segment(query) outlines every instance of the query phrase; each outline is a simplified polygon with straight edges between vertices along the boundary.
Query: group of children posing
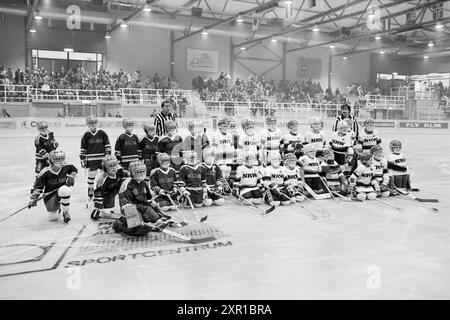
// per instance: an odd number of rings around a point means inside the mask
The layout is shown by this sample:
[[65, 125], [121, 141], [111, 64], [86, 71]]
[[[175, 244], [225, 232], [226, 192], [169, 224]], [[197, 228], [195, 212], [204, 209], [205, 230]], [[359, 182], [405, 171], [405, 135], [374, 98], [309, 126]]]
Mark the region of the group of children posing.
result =
[[[303, 135], [298, 131], [299, 123], [291, 119], [287, 124], [288, 133], [283, 136], [274, 117], [268, 117], [262, 134], [257, 134], [252, 120], [242, 121], [243, 136], [237, 133], [234, 119], [220, 119], [217, 124], [219, 130], [207, 137], [201, 122], [189, 122], [189, 135], [183, 139], [178, 133], [175, 121], [166, 121], [164, 135], [157, 138], [155, 125], [143, 124], [145, 135], [140, 139], [133, 132], [136, 123], [130, 119], [124, 119], [122, 123], [125, 131], [117, 138], [113, 154], [108, 136], [104, 131], [98, 128], [98, 118], [88, 117], [86, 121], [88, 129], [82, 137], [80, 154], [81, 166], [87, 170], [88, 200], [95, 204], [90, 217], [95, 220], [111, 211], [115, 205], [115, 197], [119, 195], [120, 208], [133, 203], [141, 214], [144, 222], [153, 223], [156, 229], [168, 219], [167, 211], [176, 209], [179, 204], [184, 205], [192, 204], [196, 207], [224, 204], [224, 194], [231, 193], [246, 204], [256, 205], [264, 202], [276, 206], [304, 200], [305, 196], [333, 191], [345, 195], [352, 195], [361, 200], [396, 195], [395, 187], [410, 189], [409, 173], [405, 156], [401, 151], [401, 141], [395, 140], [390, 142], [391, 153], [385, 159], [381, 145], [381, 140], [372, 120], [364, 120], [363, 129], [357, 136], [345, 120], [339, 121], [328, 143], [323, 132], [323, 122], [316, 117], [310, 121], [311, 128]], [[65, 162], [65, 153], [59, 149], [53, 134], [44, 121], [37, 124], [40, 135], [35, 139], [36, 152], [36, 179], [28, 205], [35, 206], [40, 197], [44, 196], [44, 202], [52, 220], [58, 219], [60, 212], [64, 221], [69, 222], [70, 187], [74, 184], [77, 168]], [[114, 223], [114, 229], [130, 234], [143, 234], [149, 231], [148, 226], [128, 229], [126, 219], [122, 217]]]

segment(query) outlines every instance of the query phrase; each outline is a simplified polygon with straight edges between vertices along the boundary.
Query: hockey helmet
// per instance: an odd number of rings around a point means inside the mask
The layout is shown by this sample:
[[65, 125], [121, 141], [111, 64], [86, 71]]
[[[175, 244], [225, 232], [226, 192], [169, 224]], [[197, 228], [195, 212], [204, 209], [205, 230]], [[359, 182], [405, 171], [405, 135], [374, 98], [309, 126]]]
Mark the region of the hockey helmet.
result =
[[133, 161], [135, 162], [131, 162], [129, 166], [129, 170], [133, 178], [139, 181], [140, 181], [144, 180], [147, 174], [147, 168], [145, 164], [141, 161]]
[[135, 125], [135, 121], [134, 120], [129, 118], [126, 118], [122, 120], [122, 123], [123, 127], [126, 131], [130, 131], [130, 132], [134, 129]]
[[36, 127], [39, 132], [43, 134], [47, 133], [48, 131], [48, 123], [45, 121], [39, 121], [38, 123], [37, 121]]
[[52, 165], [59, 166], [63, 166], [65, 163], [66, 156], [64, 151], [60, 150], [54, 150], [49, 153], [49, 160]]
[[285, 165], [290, 168], [296, 167], [295, 166], [297, 162], [297, 159], [294, 153], [288, 153], [286, 154], [285, 154], [283, 159], [284, 165]]
[[299, 124], [297, 120], [289, 120], [287, 124], [287, 128], [290, 129], [293, 127], [298, 127]]
[[119, 167], [119, 163], [117, 159], [114, 155], [107, 155], [102, 161], [102, 168], [109, 174], [115, 174], [117, 171]]

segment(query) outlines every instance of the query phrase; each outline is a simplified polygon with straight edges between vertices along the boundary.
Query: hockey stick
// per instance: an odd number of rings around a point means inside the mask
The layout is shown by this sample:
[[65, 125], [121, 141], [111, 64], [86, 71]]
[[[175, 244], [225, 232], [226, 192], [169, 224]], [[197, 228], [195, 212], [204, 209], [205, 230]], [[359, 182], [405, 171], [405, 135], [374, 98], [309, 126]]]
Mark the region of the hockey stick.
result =
[[279, 193], [281, 194], [291, 201], [293, 203], [298, 205], [305, 210], [310, 217], [314, 220], [317, 220], [317, 216], [310, 210], [306, 208], [300, 203], [296, 200], [290, 197], [286, 194], [282, 192]]
[[[266, 215], [275, 210], [275, 206], [273, 206], [266, 210], [259, 208], [250, 201], [244, 198], [240, 195], [239, 194], [235, 194], [235, 196], [232, 192], [231, 196], [235, 199], [239, 199], [240, 201], [239, 203], [245, 202], [246, 203], [252, 208], [260, 213], [260, 214], [265, 215]], [[224, 179], [225, 184], [226, 184], [230, 191], [231, 190], [232, 190], [230, 186], [226, 180]]]
[[[304, 196], [306, 200], [310, 201], [311, 203], [322, 211], [322, 216], [325, 217], [329, 217], [330, 215], [325, 209], [318, 205], [313, 202], [314, 201], [310, 199], [305, 195], [307, 194], [305, 194], [299, 190], [299, 194], [300, 193]], [[306, 183], [305, 184], [306, 186]]]
[[337, 199], [336, 198], [332, 192], [329, 188], [328, 184], [324, 178], [319, 175], [319, 177], [323, 184], [327, 190], [329, 194], [330, 194], [333, 199]]
[[376, 201], [377, 201], [393, 208], [399, 211], [403, 212], [404, 208], [395, 206], [387, 202], [377, 198], [372, 199]]
[[407, 191], [405, 189], [399, 188], [394, 186], [395, 189], [401, 194], [405, 196], [407, 196], [419, 202], [439, 202], [439, 200], [437, 199], [420, 198], [415, 196], [411, 194]]
[[166, 194], [166, 195], [173, 206], [175, 206], [177, 212], [181, 215], [182, 219], [186, 226], [188, 223], [186, 217], [184, 215], [177, 205], [175, 203], [169, 194]]
[[[401, 195], [405, 196], [422, 203], [432, 203], [439, 202], [439, 200], [437, 199], [433, 199], [419, 198], [411, 194], [407, 191], [405, 190], [394, 186], [394, 187]], [[440, 211], [436, 208], [434, 207], [430, 208], [435, 212], [439, 212]]]
[[[197, 244], [217, 240], [217, 238], [213, 236], [202, 238], [197, 239], [187, 236], [181, 234], [173, 231], [171, 230], [166, 229], [167, 226], [166, 226], [162, 228], [156, 228], [158, 229], [162, 232], [164, 233], [193, 244]], [[154, 224], [142, 222], [144, 223], [141, 224], [151, 227], [155, 228]]]
[[340, 194], [339, 192], [332, 191], [333, 195], [334, 195], [340, 198], [345, 201], [350, 202], [361, 202], [363, 201], [355, 198], [350, 198]]
[[193, 213], [195, 217], [198, 222], [202, 222], [206, 221], [208, 217], [207, 215], [202, 217], [203, 218], [199, 218], [199, 217], [194, 207], [190, 198], [190, 196], [186, 196], [187, 199], [189, 203]]
[[[30, 207], [27, 203], [27, 205], [11, 214], [4, 218], [0, 220], [0, 222], [2, 222], [13, 216], [26, 209], [26, 208], [31, 209], [31, 205]], [[42, 199], [46, 196], [47, 196], [56, 192], [59, 189], [55, 189], [47, 193], [45, 193], [36, 199], [36, 203]]]

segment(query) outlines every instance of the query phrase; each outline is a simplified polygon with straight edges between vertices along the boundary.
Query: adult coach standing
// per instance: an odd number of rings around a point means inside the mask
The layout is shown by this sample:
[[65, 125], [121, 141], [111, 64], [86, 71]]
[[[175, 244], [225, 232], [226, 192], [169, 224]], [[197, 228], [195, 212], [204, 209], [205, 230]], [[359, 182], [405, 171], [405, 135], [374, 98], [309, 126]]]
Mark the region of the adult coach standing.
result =
[[343, 120], [347, 122], [349, 124], [349, 128], [354, 131], [356, 138], [355, 136], [356, 140], [359, 134], [359, 126], [357, 120], [354, 116], [351, 115], [351, 106], [346, 103], [341, 106], [341, 113], [337, 118], [334, 126], [333, 127], [333, 131], [337, 131], [337, 126], [338, 122]]
[[154, 124], [156, 127], [156, 134], [157, 136], [161, 136], [167, 133], [165, 125], [168, 120], [175, 120], [173, 116], [170, 112], [171, 105], [169, 101], [166, 100], [162, 102], [161, 106], [162, 110], [161, 113], [157, 114], [155, 117]]

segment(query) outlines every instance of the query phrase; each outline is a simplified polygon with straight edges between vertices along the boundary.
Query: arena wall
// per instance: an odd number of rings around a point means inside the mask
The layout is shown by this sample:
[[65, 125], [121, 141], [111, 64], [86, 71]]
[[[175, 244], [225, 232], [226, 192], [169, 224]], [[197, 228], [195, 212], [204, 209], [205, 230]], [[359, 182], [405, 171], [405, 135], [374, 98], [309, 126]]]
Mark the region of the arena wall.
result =
[[11, 68], [24, 67], [26, 59], [25, 48], [26, 41], [25, 36], [25, 18], [16, 16], [4, 15], [4, 19], [0, 17], [0, 65], [11, 67]]

